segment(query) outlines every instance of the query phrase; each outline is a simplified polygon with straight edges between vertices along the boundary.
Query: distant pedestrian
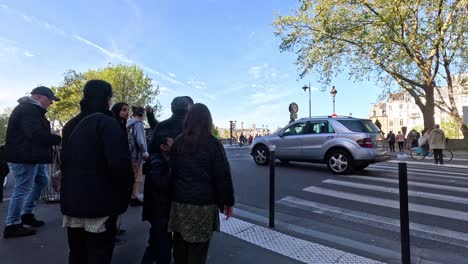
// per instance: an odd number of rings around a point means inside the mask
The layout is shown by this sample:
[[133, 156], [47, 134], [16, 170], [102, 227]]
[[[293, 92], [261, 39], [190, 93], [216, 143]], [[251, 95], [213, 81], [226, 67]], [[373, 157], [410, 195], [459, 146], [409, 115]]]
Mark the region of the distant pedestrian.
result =
[[220, 225], [218, 209], [229, 218], [233, 214], [234, 194], [229, 164], [223, 146], [220, 141], [211, 134], [212, 124], [211, 114], [205, 105], [197, 103], [190, 109], [185, 120], [183, 133], [176, 139], [172, 149], [171, 159], [173, 178], [173, 201], [171, 207], [169, 223], [169, 230], [174, 232], [174, 258], [176, 264], [183, 263], [205, 263], [207, 256], [210, 240], [214, 231], [219, 231]]
[[91, 263], [110, 264], [115, 243], [116, 225], [117, 217], [127, 210], [134, 180], [131, 164], [130, 154], [123, 130], [109, 109], [112, 95], [112, 88], [110, 84], [101, 80], [91, 80], [86, 83], [83, 92], [83, 98], [80, 103], [81, 112], [67, 123], [63, 128], [61, 201], [61, 209], [63, 216], [63, 227], [67, 228], [69, 250], [69, 264]]
[[430, 132], [429, 137], [429, 146], [431, 150], [432, 148], [434, 155], [434, 163], [437, 164], [441, 164], [441, 166], [444, 162], [443, 157], [443, 150], [445, 149], [446, 145], [446, 140], [444, 131], [442, 130], [438, 124], [436, 124], [434, 129]]
[[163, 133], [155, 133], [155, 143], [160, 145], [160, 149], [158, 153], [151, 154], [146, 163], [150, 162], [150, 171], [146, 175], [144, 189], [144, 196], [142, 217], [143, 221], [148, 221], [151, 225], [149, 236], [148, 245], [146, 249], [141, 264], [151, 264], [155, 262], [158, 264], [170, 264], [172, 256], [172, 232], [168, 232], [168, 224], [171, 205], [171, 186], [172, 180], [170, 166], [170, 151], [174, 140]]
[[394, 133], [392, 132], [394, 131], [389, 131], [388, 135], [387, 136], [387, 141], [389, 145], [390, 151], [391, 152], [395, 152], [395, 142], [396, 138]]
[[404, 147], [405, 137], [399, 130], [396, 136], [396, 142], [398, 143], [399, 151], [399, 152], [403, 152], [404, 151]]
[[128, 141], [132, 164], [135, 180], [132, 195], [130, 202], [130, 206], [140, 206], [144, 204], [138, 198], [140, 192], [141, 186], [143, 182], [143, 161], [149, 156], [143, 121], [145, 111], [143, 107], [133, 106], [132, 109], [132, 117], [127, 123], [127, 127]]
[[253, 137], [251, 134], [248, 139], [249, 145], [251, 145], [253, 141]]
[[60, 144], [61, 137], [52, 133], [49, 121], [45, 117], [48, 107], [55, 101], [59, 101], [50, 88], [42, 86], [32, 90], [31, 95], [23, 97], [18, 100], [19, 105], [13, 110], [8, 122], [5, 145], [1, 155], [0, 159], [4, 161], [11, 162], [11, 168], [15, 176], [15, 186], [9, 204], [4, 233], [4, 238], [33, 235], [37, 231], [23, 226], [41, 227], [45, 223], [35, 218], [34, 211], [42, 191], [48, 184], [49, 178], [47, 171], [47, 164], [52, 162], [52, 146]]
[[429, 150], [429, 130], [427, 129], [423, 129], [421, 132], [422, 136], [418, 138], [418, 146], [422, 148], [423, 150], [424, 156]]

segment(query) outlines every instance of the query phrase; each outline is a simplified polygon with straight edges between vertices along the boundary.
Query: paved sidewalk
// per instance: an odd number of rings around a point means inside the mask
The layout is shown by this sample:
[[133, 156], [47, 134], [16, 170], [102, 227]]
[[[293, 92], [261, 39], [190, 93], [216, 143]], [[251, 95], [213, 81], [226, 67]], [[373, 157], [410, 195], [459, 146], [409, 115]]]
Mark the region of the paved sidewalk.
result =
[[[260, 264], [326, 263], [381, 263], [369, 259], [285, 235], [270, 229], [258, 226], [232, 217], [227, 221], [222, 218], [222, 232], [216, 233], [211, 243], [207, 263], [238, 264], [255, 263]], [[38, 234], [30, 237], [7, 239], [0, 238], [0, 263], [7, 264], [37, 263], [58, 264], [67, 263], [68, 246], [65, 230], [61, 228], [61, 216], [58, 204], [41, 204], [38, 209], [37, 217], [45, 221], [46, 225], [38, 230]], [[122, 228], [126, 229], [127, 233], [120, 237], [123, 241], [115, 247], [113, 263], [118, 264], [128, 264], [139, 263], [145, 249], [148, 236], [149, 224], [141, 222], [141, 207], [132, 207], [124, 214]], [[0, 230], [3, 231], [8, 201], [0, 203]]]

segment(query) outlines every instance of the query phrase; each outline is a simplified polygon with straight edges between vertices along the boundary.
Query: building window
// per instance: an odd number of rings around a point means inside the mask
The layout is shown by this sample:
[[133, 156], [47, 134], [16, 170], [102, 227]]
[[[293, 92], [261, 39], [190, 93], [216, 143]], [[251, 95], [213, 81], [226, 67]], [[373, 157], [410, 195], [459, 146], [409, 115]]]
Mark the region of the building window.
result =
[[389, 106], [389, 110], [391, 111], [392, 110], [392, 106], [390, 104]]
[[393, 127], [393, 121], [390, 121], [389, 124], [390, 127]]
[[403, 119], [400, 119], [400, 124], [399, 122], [400, 126], [403, 126]]
[[376, 116], [376, 111], [374, 109], [373, 113], [373, 116]]

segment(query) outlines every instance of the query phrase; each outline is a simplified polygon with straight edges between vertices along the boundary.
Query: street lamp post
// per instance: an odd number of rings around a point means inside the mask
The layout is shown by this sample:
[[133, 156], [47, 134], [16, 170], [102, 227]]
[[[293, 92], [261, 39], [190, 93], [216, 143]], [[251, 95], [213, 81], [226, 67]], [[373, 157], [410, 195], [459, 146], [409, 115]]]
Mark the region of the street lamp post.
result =
[[332, 90], [330, 92], [331, 96], [332, 94], [333, 102], [333, 115], [336, 116], [335, 109], [335, 98], [337, 93], [337, 89], [336, 91], [335, 86], [332, 86]]
[[241, 122], [241, 132], [243, 135], [243, 122]]
[[311, 118], [311, 86], [310, 81], [308, 86], [306, 85], [305, 84], [302, 88], [305, 92], [308, 88], [309, 92], [309, 118]]
[[233, 121], [229, 121], [230, 123], [230, 137], [229, 140], [231, 146], [232, 144], [232, 135], [233, 125]]

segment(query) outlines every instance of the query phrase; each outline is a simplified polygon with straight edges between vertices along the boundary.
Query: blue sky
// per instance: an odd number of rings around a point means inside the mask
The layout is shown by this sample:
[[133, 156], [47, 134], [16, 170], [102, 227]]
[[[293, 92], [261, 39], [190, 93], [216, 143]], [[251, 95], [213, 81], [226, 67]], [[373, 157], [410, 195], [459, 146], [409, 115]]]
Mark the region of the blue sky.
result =
[[[273, 22], [276, 11], [286, 16], [300, 1], [273, 0], [269, 1], [230, 1], [210, 0], [188, 1], [167, 0], [139, 1], [135, 0], [25, 1], [0, 1], [0, 111], [7, 107], [15, 106], [18, 98], [27, 93], [38, 84], [51, 86], [59, 84], [66, 69], [74, 69], [80, 71], [102, 67], [109, 63], [136, 64], [142, 67], [145, 71], [161, 89], [158, 99], [163, 106], [162, 120], [170, 116], [170, 101], [177, 95], [190, 95], [197, 102], [202, 102], [210, 108], [216, 126], [228, 127], [230, 120], [236, 120], [239, 128], [242, 121], [245, 129], [253, 124], [273, 128], [285, 125], [289, 120], [288, 104], [295, 101], [299, 106], [299, 117], [308, 117], [308, 94], [300, 88], [310, 81], [313, 87], [321, 88], [317, 82], [317, 76], [310, 76], [300, 79], [294, 62], [296, 58], [295, 53], [280, 53], [278, 46], [280, 41], [274, 34]], [[355, 83], [342, 74], [333, 83], [338, 91], [336, 99], [336, 113], [341, 114], [353, 113], [356, 117], [367, 117], [370, 108], [381, 92], [373, 83]], [[328, 87], [326, 92], [315, 89], [312, 93], [312, 115], [328, 115], [332, 113], [332, 99]]]

